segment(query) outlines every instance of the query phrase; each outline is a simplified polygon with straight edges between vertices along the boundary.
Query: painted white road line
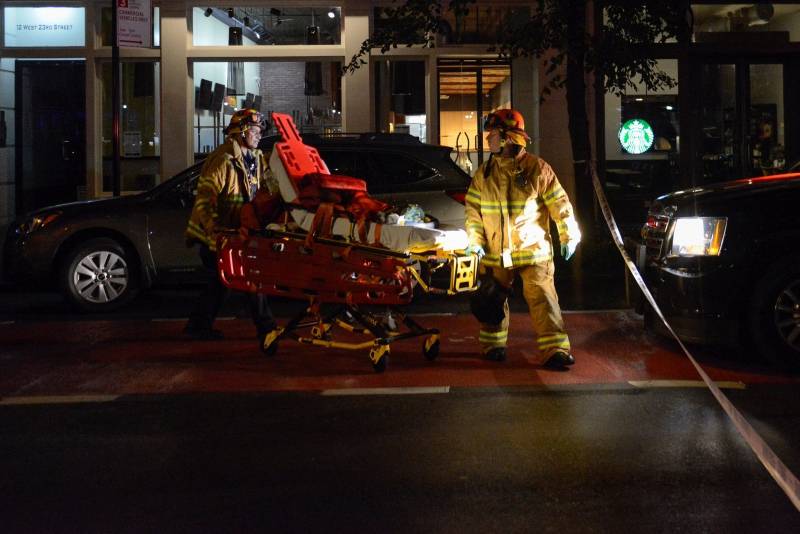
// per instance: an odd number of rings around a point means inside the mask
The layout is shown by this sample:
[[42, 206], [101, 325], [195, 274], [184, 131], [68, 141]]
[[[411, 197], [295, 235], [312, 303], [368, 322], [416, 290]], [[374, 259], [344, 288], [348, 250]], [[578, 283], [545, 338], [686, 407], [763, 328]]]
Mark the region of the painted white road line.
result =
[[[703, 381], [695, 380], [645, 380], [641, 381], [628, 381], [629, 385], [639, 388], [703, 388], [707, 387]], [[742, 382], [728, 381], [715, 382], [720, 389], [746, 389], [746, 385]]]
[[0, 398], [0, 405], [35, 405], [58, 404], [87, 403], [95, 403], [110, 402], [115, 400], [121, 396], [118, 395], [89, 394], [85, 395], [69, 395], [37, 396], [16, 396]]
[[326, 396], [346, 396], [369, 395], [405, 395], [428, 394], [448, 394], [450, 386], [438, 386], [436, 387], [400, 387], [378, 388], [360, 388], [330, 389], [321, 391], [321, 395]]
[[[154, 322], [183, 322], [188, 321], [188, 317], [183, 317], [181, 318], [152, 318], [151, 321]], [[237, 318], [229, 315], [228, 317], [219, 317], [215, 320], [222, 321], [231, 321]]]

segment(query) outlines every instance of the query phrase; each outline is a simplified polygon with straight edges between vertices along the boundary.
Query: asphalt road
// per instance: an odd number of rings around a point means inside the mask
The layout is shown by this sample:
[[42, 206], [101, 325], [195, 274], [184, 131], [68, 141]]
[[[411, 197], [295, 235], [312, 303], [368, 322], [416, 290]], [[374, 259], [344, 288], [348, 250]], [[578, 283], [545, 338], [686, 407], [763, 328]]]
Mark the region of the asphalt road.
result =
[[[456, 314], [427, 319], [449, 327], [439, 360], [426, 363], [415, 341], [399, 347], [386, 374], [376, 376], [363, 355], [328, 353], [287, 343], [272, 360], [255, 353], [248, 320], [224, 322], [226, 341], [193, 345], [180, 338], [180, 321], [193, 303], [194, 290], [148, 291], [128, 309], [101, 316], [77, 316], [53, 293], [0, 292], [0, 377], [0, 531], [4, 533], [187, 532], [800, 532], [800, 515], [749, 449], [709, 392], [698, 383], [668, 382], [697, 376], [673, 345], [642, 331], [635, 315], [626, 312], [566, 315], [579, 363], [568, 373], [549, 373], [536, 366], [523, 312], [513, 315], [509, 361], [503, 364], [481, 361], [464, 341], [475, 327], [465, 315], [466, 298], [415, 302], [415, 312]], [[800, 474], [800, 402], [795, 379], [705, 353], [700, 360], [714, 379], [730, 382], [726, 394], [792, 471]], [[235, 298], [227, 303], [223, 315], [246, 316]], [[275, 302], [280, 315], [298, 304]]]
[[[114, 402], [64, 405], [0, 406], [0, 512], [5, 532], [625, 532], [800, 532], [800, 515], [761, 466], [704, 389], [563, 388], [466, 389], [428, 395], [326, 396], [301, 394], [201, 395], [126, 397]], [[793, 469], [800, 469], [800, 423], [795, 388], [770, 387], [728, 392]]]

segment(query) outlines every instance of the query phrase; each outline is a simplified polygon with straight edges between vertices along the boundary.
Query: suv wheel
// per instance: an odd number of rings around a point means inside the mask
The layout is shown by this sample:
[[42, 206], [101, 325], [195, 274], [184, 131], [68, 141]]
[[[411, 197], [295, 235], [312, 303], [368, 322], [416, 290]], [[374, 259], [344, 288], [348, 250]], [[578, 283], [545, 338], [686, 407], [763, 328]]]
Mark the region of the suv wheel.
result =
[[82, 243], [72, 250], [66, 257], [61, 270], [60, 279], [67, 299], [76, 307], [86, 312], [98, 312], [116, 309], [130, 300], [136, 292], [136, 282], [131, 269], [130, 255], [114, 240], [107, 238], [96, 238]]
[[786, 369], [800, 371], [800, 262], [800, 258], [792, 258], [773, 266], [757, 284], [755, 289], [750, 320], [751, 337], [758, 353], [765, 359]]

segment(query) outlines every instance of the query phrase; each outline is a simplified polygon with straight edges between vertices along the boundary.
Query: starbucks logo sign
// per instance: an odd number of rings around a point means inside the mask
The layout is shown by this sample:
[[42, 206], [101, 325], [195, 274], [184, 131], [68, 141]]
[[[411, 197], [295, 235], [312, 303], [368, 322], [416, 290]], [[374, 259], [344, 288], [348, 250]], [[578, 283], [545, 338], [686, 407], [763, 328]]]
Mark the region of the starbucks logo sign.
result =
[[644, 119], [632, 119], [625, 122], [620, 128], [618, 134], [618, 138], [623, 149], [630, 154], [640, 154], [650, 149], [653, 144], [654, 138], [654, 133], [652, 127]]

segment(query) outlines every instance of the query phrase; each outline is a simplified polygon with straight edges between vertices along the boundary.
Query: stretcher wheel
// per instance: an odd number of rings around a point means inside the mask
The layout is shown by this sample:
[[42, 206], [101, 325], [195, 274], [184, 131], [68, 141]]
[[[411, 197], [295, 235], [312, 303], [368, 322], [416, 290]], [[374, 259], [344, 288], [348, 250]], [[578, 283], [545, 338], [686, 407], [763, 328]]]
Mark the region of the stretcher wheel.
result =
[[378, 345], [371, 348], [369, 356], [373, 365], [373, 369], [378, 373], [382, 373], [385, 371], [388, 361], [388, 356], [390, 352], [390, 349], [389, 345]]
[[259, 338], [260, 344], [260, 348], [263, 354], [269, 357], [275, 356], [278, 346], [278, 338], [280, 334], [280, 329], [275, 329], [265, 334]]
[[332, 339], [329, 333], [330, 325], [323, 325], [322, 327], [318, 326], [312, 327], [311, 332], [312, 337], [316, 339], [327, 340]]
[[434, 334], [425, 339], [423, 343], [423, 353], [426, 359], [430, 361], [434, 360], [438, 357], [440, 348], [440, 343], [438, 334]]

